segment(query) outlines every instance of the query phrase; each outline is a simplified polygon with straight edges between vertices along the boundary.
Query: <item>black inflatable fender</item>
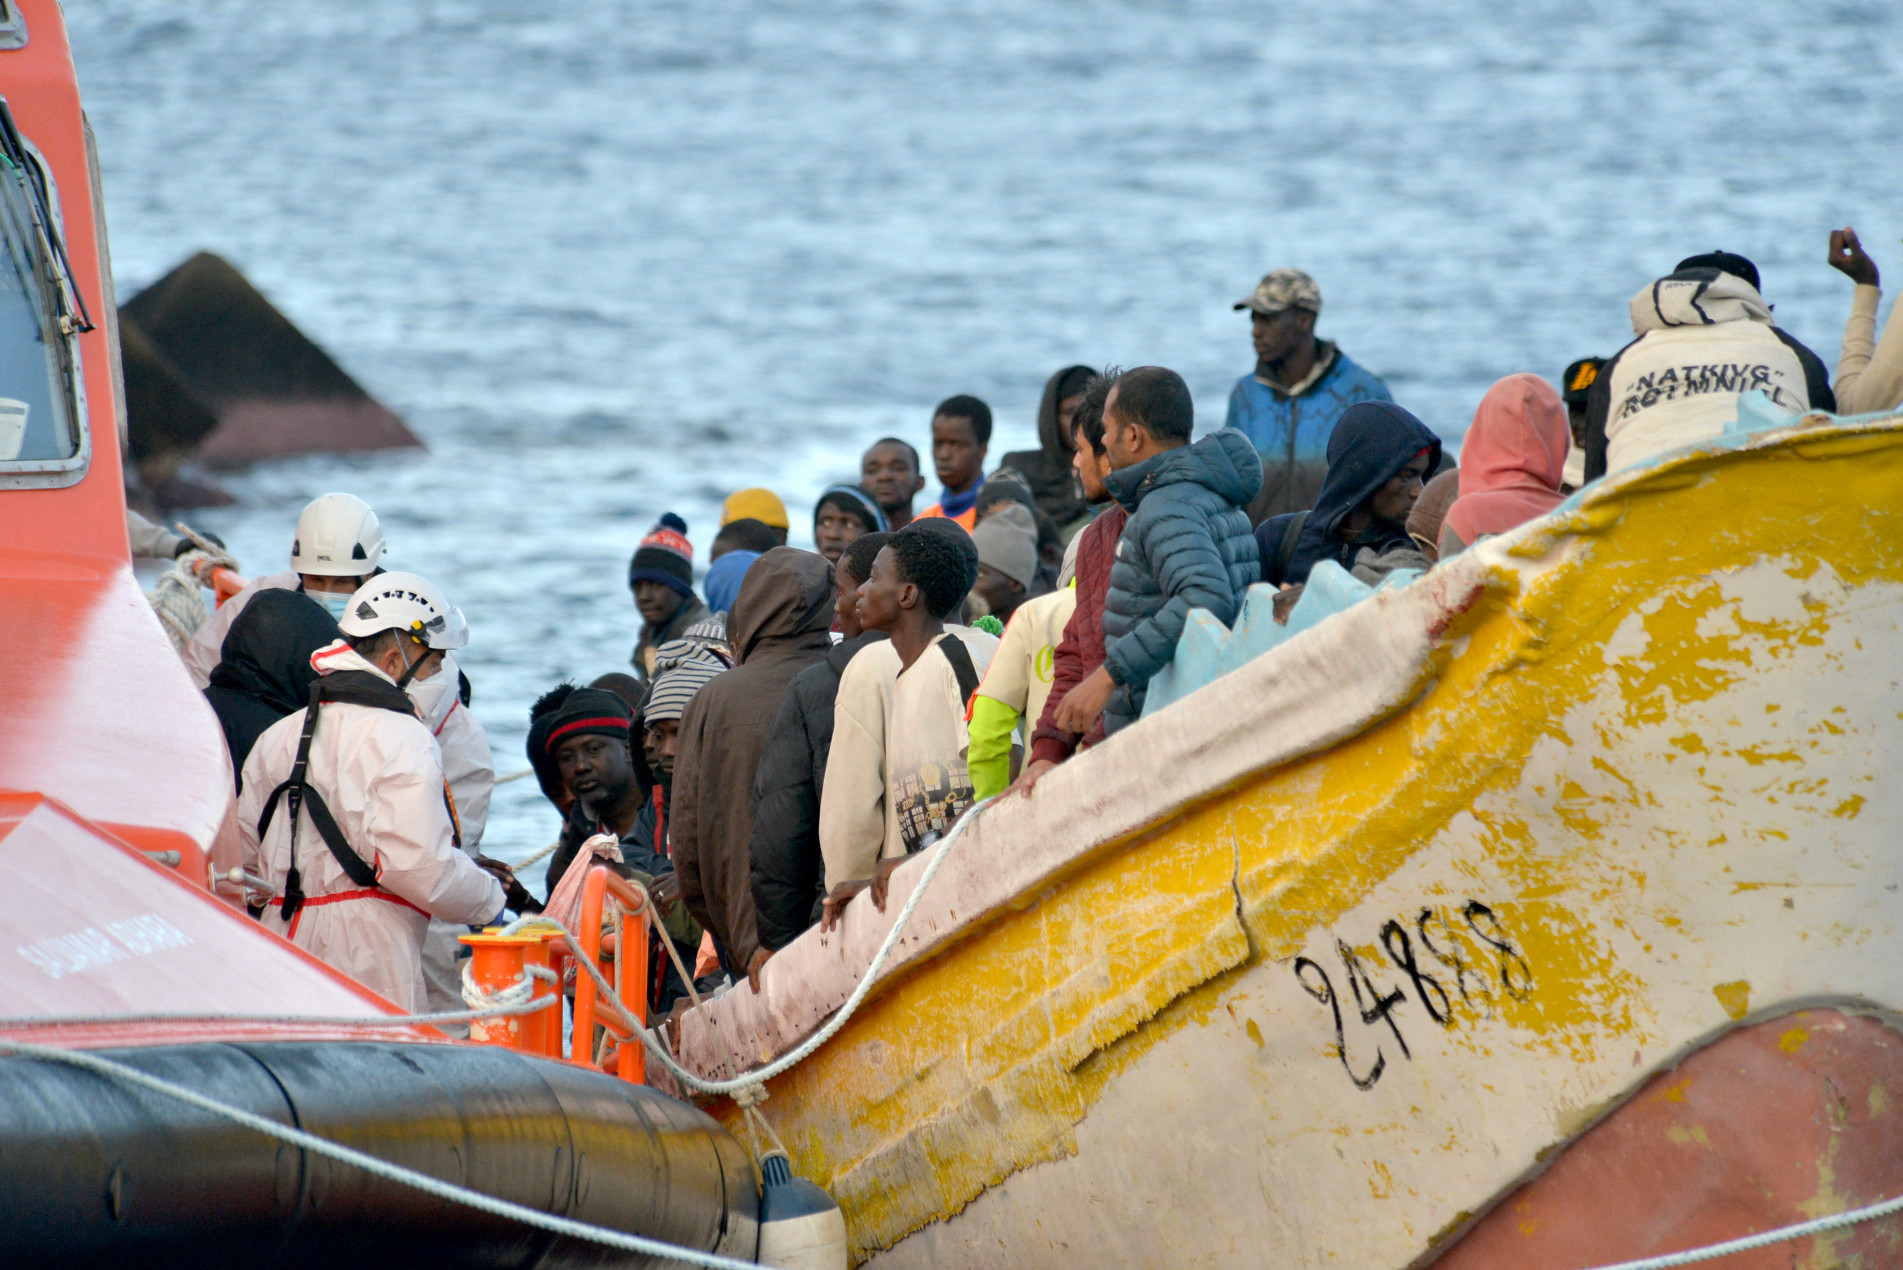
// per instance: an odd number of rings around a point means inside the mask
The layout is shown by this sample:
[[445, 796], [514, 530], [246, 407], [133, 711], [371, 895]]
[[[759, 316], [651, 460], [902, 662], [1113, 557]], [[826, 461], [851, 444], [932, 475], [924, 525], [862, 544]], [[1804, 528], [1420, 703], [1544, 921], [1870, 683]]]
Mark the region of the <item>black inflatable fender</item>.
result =
[[[318, 1156], [160, 1094], [76, 1068], [15, 1056], [0, 1060], [0, 1264], [124, 1269], [130, 1263], [217, 1266], [586, 1267], [642, 1265], [632, 1254], [530, 1228]], [[100, 1052], [100, 1056], [441, 1180], [571, 1219], [746, 1260], [756, 1256], [759, 1203], [753, 1166], [744, 1148], [709, 1116], [655, 1091], [574, 1066], [493, 1047], [385, 1042], [198, 1043]]]

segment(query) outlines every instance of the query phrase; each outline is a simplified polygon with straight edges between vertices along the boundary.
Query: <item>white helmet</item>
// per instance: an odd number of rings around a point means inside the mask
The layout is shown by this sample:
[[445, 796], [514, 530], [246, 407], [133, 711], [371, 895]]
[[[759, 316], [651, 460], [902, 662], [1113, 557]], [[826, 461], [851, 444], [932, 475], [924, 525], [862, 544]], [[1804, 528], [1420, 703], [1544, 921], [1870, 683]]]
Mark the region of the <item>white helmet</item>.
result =
[[293, 571], [314, 576], [363, 577], [375, 572], [386, 546], [376, 513], [363, 500], [345, 493], [329, 493], [311, 501], [299, 515], [290, 560]]
[[459, 609], [448, 604], [433, 584], [413, 573], [389, 572], [369, 579], [351, 598], [339, 626], [344, 635], [359, 639], [387, 630], [401, 630], [434, 650], [455, 650], [468, 645], [468, 627]]

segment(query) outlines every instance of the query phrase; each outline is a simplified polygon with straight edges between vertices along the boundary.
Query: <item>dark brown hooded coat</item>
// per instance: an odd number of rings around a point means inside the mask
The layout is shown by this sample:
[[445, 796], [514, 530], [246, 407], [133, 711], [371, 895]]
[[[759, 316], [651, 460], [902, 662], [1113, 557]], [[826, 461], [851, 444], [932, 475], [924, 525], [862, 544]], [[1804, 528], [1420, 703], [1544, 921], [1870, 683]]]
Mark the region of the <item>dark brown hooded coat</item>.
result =
[[1065, 397], [1080, 394], [1092, 373], [1091, 368], [1079, 365], [1059, 370], [1046, 384], [1038, 414], [1039, 450], [1006, 453], [999, 464], [1022, 474], [1031, 487], [1037, 509], [1048, 515], [1067, 539], [1093, 512], [1083, 498], [1081, 486], [1073, 472], [1071, 438], [1058, 432], [1058, 408]]
[[831, 646], [834, 588], [833, 566], [818, 554], [781, 546], [762, 555], [748, 570], [728, 618], [728, 637], [736, 659], [733, 669], [714, 678], [697, 692], [681, 721], [668, 830], [682, 898], [690, 913], [713, 934], [729, 973], [740, 977], [759, 945], [751, 886], [749, 844], [752, 826], [755, 776], [770, 724], [793, 677], [824, 659]]

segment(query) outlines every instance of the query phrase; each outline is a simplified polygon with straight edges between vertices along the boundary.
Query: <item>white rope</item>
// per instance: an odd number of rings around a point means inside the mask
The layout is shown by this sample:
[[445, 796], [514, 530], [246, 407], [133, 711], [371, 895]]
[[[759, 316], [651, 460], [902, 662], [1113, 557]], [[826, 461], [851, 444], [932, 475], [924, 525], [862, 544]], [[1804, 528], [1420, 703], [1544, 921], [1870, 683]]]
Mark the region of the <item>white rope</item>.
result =
[[[555, 979], [553, 970], [541, 967], [525, 967], [525, 974], [513, 984], [493, 994], [504, 1002], [463, 1011], [387, 1016], [268, 1015], [237, 1013], [168, 1013], [0, 1018], [0, 1033], [50, 1027], [87, 1027], [190, 1023], [245, 1023], [334, 1027], [406, 1027], [462, 1022], [530, 1013], [555, 1005], [560, 997], [531, 998], [535, 978]], [[472, 985], [464, 966], [464, 995], [467, 1002]]]
[[[465, 961], [461, 969], [461, 996], [472, 1011], [485, 1013], [499, 1011], [528, 1012], [522, 1008], [533, 998], [536, 980], [559, 984], [559, 976], [550, 968], [530, 965], [524, 967], [524, 973], [510, 984], [495, 990], [486, 990], [473, 979], [473, 958]], [[558, 998], [544, 998], [543, 1004], [553, 1004]]]
[[1593, 1270], [1662, 1270], [1731, 1255], [1871, 1220], [1903, 1210], [1903, 1195], [1868, 1206], [1704, 1247], [1598, 1267]]
[[176, 650], [182, 651], [193, 635], [209, 616], [201, 596], [201, 585], [191, 568], [196, 562], [206, 558], [203, 552], [192, 550], [177, 559], [160, 574], [148, 599]]
[[536, 851], [512, 865], [512, 869], [524, 869], [549, 857], [558, 849], [561, 844], [559, 840]]
[[534, 773], [534, 768], [528, 768], [494, 778], [494, 784], [498, 785], [515, 781], [528, 777]]
[[559, 1234], [647, 1256], [682, 1261], [716, 1270], [759, 1270], [759, 1265], [561, 1217], [460, 1187], [218, 1101], [181, 1086], [91, 1054], [0, 1039], [0, 1053], [9, 1052], [94, 1072], [168, 1097], [313, 1152], [357, 1167], [368, 1173], [471, 1208]]
[[595, 982], [603, 1000], [609, 1002], [627, 1026], [681, 1083], [704, 1094], [732, 1095], [744, 1106], [751, 1106], [763, 1099], [764, 1091], [752, 1097], [741, 1096], [796, 1065], [837, 1034], [864, 1001], [933, 878], [949, 857], [951, 846], [992, 799], [984, 799], [969, 808], [934, 847], [934, 853], [856, 988], [825, 1026], [799, 1046], [768, 1065], [730, 1080], [708, 1081], [682, 1067], [660, 1039], [635, 1021], [591, 959], [581, 954], [578, 942], [553, 919], [538, 916], [524, 917], [504, 928], [505, 935], [536, 922], [561, 930], [576, 951], [576, 959]]

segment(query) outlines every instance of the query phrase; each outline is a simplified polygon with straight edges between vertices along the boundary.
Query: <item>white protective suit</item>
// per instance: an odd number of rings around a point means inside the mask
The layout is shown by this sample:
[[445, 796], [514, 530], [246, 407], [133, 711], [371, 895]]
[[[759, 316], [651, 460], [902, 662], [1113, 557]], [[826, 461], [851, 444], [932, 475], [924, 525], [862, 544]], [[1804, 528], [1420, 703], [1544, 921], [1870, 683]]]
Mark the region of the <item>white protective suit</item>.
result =
[[222, 643], [232, 624], [253, 595], [264, 589], [298, 589], [302, 584], [298, 572], [287, 570], [261, 576], [217, 607], [192, 636], [182, 651], [181, 656], [197, 687], [202, 690], [209, 686], [209, 676], [222, 660]]
[[[312, 747], [308, 779], [329, 807], [350, 846], [377, 870], [378, 886], [358, 889], [324, 843], [307, 811], [300, 813], [296, 856], [307, 900], [286, 924], [275, 901], [267, 907], [262, 922], [303, 949], [405, 1009], [421, 1013], [427, 1006], [421, 954], [430, 917], [464, 925], [491, 922], [505, 905], [502, 885], [454, 846], [438, 743], [419, 719], [378, 708], [331, 702], [323, 707]], [[262, 734], [245, 764], [239, 815], [245, 866], [282, 890], [290, 863], [290, 819], [282, 803], [261, 843], [256, 826], [271, 792], [290, 775], [306, 713], [299, 709]], [[313, 654], [312, 665], [322, 673], [359, 669], [389, 679], [341, 641]]]
[[[426, 724], [436, 737], [459, 821], [463, 850], [473, 858], [478, 852], [494, 787], [493, 757], [485, 729], [459, 698], [460, 671], [453, 654], [446, 654], [436, 676], [410, 685], [408, 690]], [[423, 949], [423, 969], [430, 1012], [451, 1012], [467, 1008], [461, 994], [459, 937], [468, 931], [464, 924], [432, 919]], [[456, 1035], [467, 1035], [467, 1024], [444, 1024], [441, 1029]]]

